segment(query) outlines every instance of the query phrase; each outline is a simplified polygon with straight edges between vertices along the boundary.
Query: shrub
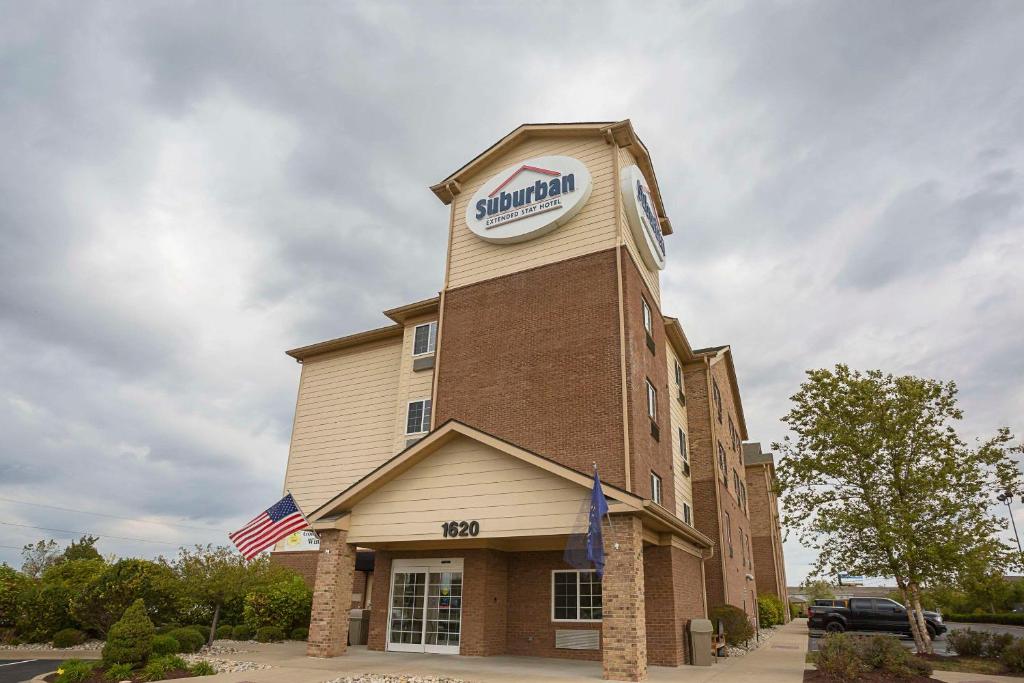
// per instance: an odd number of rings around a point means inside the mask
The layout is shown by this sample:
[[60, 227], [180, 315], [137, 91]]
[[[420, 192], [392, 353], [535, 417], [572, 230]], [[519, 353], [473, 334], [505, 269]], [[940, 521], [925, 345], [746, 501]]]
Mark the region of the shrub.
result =
[[1012, 634], [1006, 633], [1000, 633], [998, 634], [989, 634], [983, 652], [984, 656], [999, 660], [1006, 649], [1017, 639]]
[[970, 629], [950, 631], [947, 637], [948, 647], [952, 648], [958, 655], [970, 657], [974, 657], [981, 656], [986, 648], [988, 638], [988, 634]]
[[54, 634], [52, 641], [53, 646], [57, 648], [66, 648], [81, 644], [85, 641], [85, 634], [79, 630], [71, 628], [67, 628], [59, 631]]
[[720, 620], [723, 624], [727, 642], [731, 645], [739, 645], [751, 639], [755, 633], [753, 627], [744, 611], [732, 605], [723, 605], [711, 610], [711, 620], [715, 625]]
[[119, 664], [123, 663], [137, 666], [145, 662], [151, 652], [155, 628], [146, 613], [145, 605], [142, 600], [136, 600], [124, 613], [121, 619], [109, 629], [107, 640], [102, 651], [102, 657], [105, 665]]
[[773, 626], [780, 625], [784, 622], [784, 608], [782, 603], [776, 596], [769, 594], [764, 594], [757, 597], [758, 607], [759, 624], [761, 628], [768, 628]]
[[19, 597], [21, 593], [30, 583], [29, 579], [6, 564], [0, 564], [0, 629], [14, 627], [17, 620]]
[[291, 631], [290, 635], [290, 639], [298, 641], [304, 641], [308, 639], [308, 628], [304, 627], [297, 627]]
[[259, 628], [256, 633], [256, 640], [261, 643], [278, 642], [284, 640], [284, 632], [279, 628], [275, 626], [264, 626], [266, 627]]
[[208, 661], [200, 661], [189, 667], [189, 672], [194, 676], [203, 676], [214, 675], [218, 672]]
[[907, 650], [894, 638], [886, 636], [859, 637], [858, 648], [863, 665], [870, 669], [887, 673], [896, 678], [904, 679], [919, 676], [930, 677], [933, 668], [927, 661], [912, 654]]
[[838, 683], [849, 683], [859, 678], [863, 673], [865, 668], [860, 651], [853, 638], [843, 633], [826, 635], [821, 641], [815, 662], [817, 668], [826, 679]]
[[104, 635], [136, 600], [143, 600], [152, 618], [161, 623], [169, 621], [177, 608], [180, 587], [171, 570], [166, 566], [146, 560], [131, 560], [125, 559], [108, 566], [76, 596], [71, 599], [71, 614], [85, 629]]
[[91, 676], [93, 668], [96, 666], [96, 662], [86, 662], [81, 660], [73, 659], [62, 662], [58, 669], [58, 676], [55, 683], [77, 683], [85, 680]]
[[310, 618], [312, 592], [300, 576], [293, 575], [269, 585], [255, 588], [246, 595], [244, 602], [244, 620], [246, 625], [255, 630], [265, 627], [274, 626], [286, 633], [294, 627], [308, 625]]
[[208, 638], [210, 629], [209, 625], [204, 626], [199, 624], [191, 624], [186, 627], [193, 629], [205, 639]]
[[158, 635], [153, 637], [151, 652], [152, 656], [161, 656], [171, 654], [176, 654], [182, 651], [181, 645], [179, 641], [171, 635]]
[[158, 681], [167, 678], [169, 673], [175, 670], [188, 670], [188, 664], [182, 658], [175, 655], [167, 655], [154, 658], [147, 663], [142, 672], [143, 679], [147, 681]]
[[234, 628], [232, 625], [228, 625], [224, 624], [226, 625], [221, 625], [216, 629], [215, 636], [216, 639], [231, 639], [233, 635]]
[[252, 640], [254, 635], [253, 629], [246, 625], [239, 625], [234, 627], [232, 634], [232, 638], [237, 641], [245, 641]]
[[1011, 672], [1018, 673], [1024, 672], [1024, 639], [1016, 639], [1003, 650], [1000, 660]]
[[952, 613], [944, 614], [944, 619], [948, 622], [971, 623], [983, 623], [1009, 625], [1024, 625], [1024, 613], [978, 613], [972, 614]]
[[49, 642], [56, 632], [74, 625], [68, 611], [69, 594], [62, 586], [55, 584], [46, 584], [40, 581], [33, 581], [23, 588], [18, 597], [16, 623], [16, 631], [23, 640], [29, 642]]
[[115, 664], [108, 667], [104, 673], [104, 677], [109, 681], [117, 683], [121, 681], [127, 680], [132, 677], [133, 667], [129, 664]]
[[193, 629], [188, 627], [183, 627], [171, 631], [168, 635], [178, 641], [180, 647], [179, 652], [186, 652], [190, 653], [199, 651], [207, 641]]
[[181, 627], [179, 623], [173, 622], [169, 622], [165, 624], [160, 626], [155, 629], [156, 634], [161, 635], [165, 635]]

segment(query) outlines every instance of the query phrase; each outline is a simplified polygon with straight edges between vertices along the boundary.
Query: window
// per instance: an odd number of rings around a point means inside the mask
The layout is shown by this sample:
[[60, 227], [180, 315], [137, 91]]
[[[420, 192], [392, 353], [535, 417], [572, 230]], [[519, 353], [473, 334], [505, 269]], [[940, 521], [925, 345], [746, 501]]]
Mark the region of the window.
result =
[[413, 401], [408, 404], [407, 423], [407, 429], [406, 434], [414, 434], [423, 433], [429, 431], [430, 420], [431, 416], [431, 399], [423, 399], [425, 400]]
[[726, 540], [729, 557], [733, 557], [734, 553], [732, 539], [731, 517], [729, 513], [724, 511], [726, 530]]
[[662, 481], [660, 477], [652, 471], [650, 475], [651, 481], [652, 501], [658, 504], [662, 504]]
[[692, 512], [690, 506], [684, 502], [683, 505], [683, 519], [684, 523], [692, 526]]
[[728, 488], [728, 476], [725, 451], [720, 441], [718, 444], [718, 458], [722, 481], [726, 488]]
[[414, 331], [413, 355], [421, 355], [435, 352], [437, 331], [437, 321], [433, 322], [417, 325]]
[[651, 309], [645, 299], [642, 299], [642, 307], [644, 328], [648, 335], [653, 336], [653, 318]]
[[657, 394], [656, 390], [650, 381], [651, 380], [646, 380], [647, 398], [647, 410], [649, 418], [653, 421], [657, 422]]
[[678, 360], [674, 360], [674, 364], [675, 382], [681, 393], [683, 386], [682, 373], [682, 369], [680, 364]]
[[601, 581], [593, 571], [556, 570], [552, 572], [552, 621], [600, 621], [602, 617], [602, 590]]
[[745, 485], [741, 479], [738, 483], [738, 488], [740, 492], [740, 504], [743, 510], [747, 512], [747, 497]]
[[680, 454], [682, 463], [682, 471], [685, 476], [690, 476], [690, 466], [688, 456], [686, 440], [686, 434], [681, 428], [677, 428]]
[[712, 386], [713, 400], [716, 408], [717, 418], [720, 423], [722, 422], [722, 403], [721, 394], [716, 380], [712, 379]]
[[743, 567], [747, 567], [747, 562], [746, 541], [745, 532], [741, 529], [740, 533], [741, 535], [741, 563]]

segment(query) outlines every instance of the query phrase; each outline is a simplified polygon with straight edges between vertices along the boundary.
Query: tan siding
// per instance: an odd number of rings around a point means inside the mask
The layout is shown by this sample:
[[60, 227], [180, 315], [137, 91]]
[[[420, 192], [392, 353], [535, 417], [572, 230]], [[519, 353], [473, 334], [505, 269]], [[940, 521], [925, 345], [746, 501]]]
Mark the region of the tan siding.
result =
[[303, 366], [286, 480], [286, 485], [304, 511], [309, 513], [393, 455], [396, 402], [398, 398], [401, 340], [395, 339], [307, 361]]
[[572, 531], [588, 499], [588, 490], [468, 438], [459, 437], [357, 504], [353, 510], [348, 538], [350, 543], [410, 540], [433, 540], [443, 538], [441, 524], [448, 521], [477, 520], [480, 524], [480, 538], [530, 535], [563, 534]]
[[[640, 255], [639, 248], [634, 237], [621, 201], [616, 209], [621, 215], [620, 219], [623, 229], [623, 241], [635, 261], [645, 283], [657, 300], [658, 309], [663, 309], [660, 297], [660, 286], [659, 271], [650, 270]], [[619, 168], [624, 168], [636, 163], [633, 155], [626, 149], [618, 149]]]
[[399, 383], [395, 414], [394, 437], [392, 452], [397, 453], [405, 449], [408, 438], [405, 433], [407, 422], [408, 403], [411, 401], [431, 398], [432, 390], [433, 370], [413, 371], [413, 345], [415, 337], [415, 329], [417, 325], [437, 320], [437, 314], [408, 320], [406, 324], [402, 346], [399, 373]]
[[[546, 138], [527, 141], [481, 170], [472, 180], [466, 183], [452, 205], [453, 223], [446, 283], [452, 288], [610, 248], [616, 244], [614, 176], [613, 157], [610, 147], [600, 137], [578, 138]], [[482, 240], [471, 232], [465, 224], [465, 207], [479, 187], [497, 172], [522, 160], [543, 155], [571, 155], [586, 164], [593, 178], [593, 192], [583, 208], [572, 220], [545, 236], [518, 244], [493, 244]]]
[[[693, 522], [692, 469], [690, 477], [683, 474], [680, 446], [679, 429], [687, 430], [686, 411], [685, 405], [680, 402], [677, 397], [678, 392], [675, 380], [675, 363], [678, 362], [682, 365], [673, 349], [668, 347], [668, 366], [670, 415], [673, 461], [673, 474], [676, 508], [676, 514], [679, 519], [684, 519], [683, 510], [683, 502], [687, 503], [691, 509], [691, 523]], [[685, 396], [685, 377], [683, 388]]]

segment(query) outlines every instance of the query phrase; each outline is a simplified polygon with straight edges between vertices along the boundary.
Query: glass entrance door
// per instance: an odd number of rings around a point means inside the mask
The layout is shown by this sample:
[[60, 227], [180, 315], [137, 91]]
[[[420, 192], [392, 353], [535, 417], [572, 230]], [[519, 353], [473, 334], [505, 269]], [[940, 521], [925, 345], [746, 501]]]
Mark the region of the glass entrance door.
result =
[[444, 560], [397, 560], [393, 562], [387, 641], [389, 650], [398, 651], [458, 654], [461, 640], [462, 584], [462, 559]]

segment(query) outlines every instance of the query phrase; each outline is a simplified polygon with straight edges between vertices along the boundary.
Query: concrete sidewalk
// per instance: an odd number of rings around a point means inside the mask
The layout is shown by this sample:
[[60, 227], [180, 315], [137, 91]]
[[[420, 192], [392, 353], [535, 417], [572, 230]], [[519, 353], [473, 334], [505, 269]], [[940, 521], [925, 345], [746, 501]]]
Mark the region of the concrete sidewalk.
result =
[[[533, 683], [573, 683], [602, 680], [601, 662], [584, 662], [558, 659], [510, 656], [471, 657], [368, 651], [365, 646], [351, 647], [345, 656], [328, 659], [306, 658], [304, 642], [260, 646], [250, 652], [241, 652], [224, 658], [270, 664], [274, 669], [222, 674], [204, 680], [232, 683], [266, 683], [286, 681], [290, 683], [321, 683], [343, 675], [386, 673], [416, 676], [447, 676], [477, 683], [529, 681]], [[755, 679], [760, 683], [800, 683], [804, 672], [808, 637], [805, 621], [799, 620], [777, 630], [770, 640], [759, 649], [743, 657], [722, 659], [710, 667], [650, 667], [648, 680], [654, 683], [686, 681], [696, 683], [748, 683]]]

